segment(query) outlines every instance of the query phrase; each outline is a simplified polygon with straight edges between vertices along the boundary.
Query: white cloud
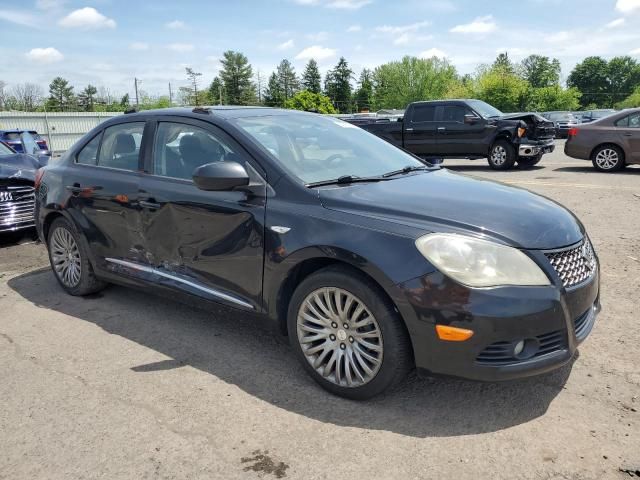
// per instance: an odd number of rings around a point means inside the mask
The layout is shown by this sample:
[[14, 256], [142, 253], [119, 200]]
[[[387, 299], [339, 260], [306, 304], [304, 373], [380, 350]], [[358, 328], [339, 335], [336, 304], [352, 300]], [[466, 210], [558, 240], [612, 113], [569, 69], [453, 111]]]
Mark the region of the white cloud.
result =
[[25, 54], [28, 59], [34, 62], [47, 64], [51, 63], [55, 63], [65, 59], [61, 52], [52, 47], [45, 48], [35, 48], [31, 50]]
[[617, 0], [615, 9], [623, 13], [630, 13], [640, 9], [640, 0]]
[[488, 33], [492, 32], [496, 30], [496, 24], [493, 19], [492, 15], [486, 15], [488, 16], [479, 17], [473, 20], [471, 23], [458, 25], [449, 30], [454, 33], [473, 34], [481, 34]]
[[290, 49], [294, 47], [294, 43], [293, 39], [290, 39], [278, 45], [277, 48], [279, 50], [286, 50]]
[[178, 20], [174, 20], [165, 24], [166, 27], [170, 29], [181, 29], [185, 27], [185, 23], [182, 21]]
[[39, 22], [37, 21], [36, 17], [28, 13], [21, 12], [16, 10], [0, 10], [0, 20], [6, 21], [23, 26], [34, 27], [38, 26]]
[[43, 10], [54, 10], [63, 7], [67, 0], [36, 0], [36, 8]]
[[91, 7], [85, 7], [72, 12], [58, 22], [60, 26], [70, 28], [90, 29], [111, 28], [115, 28], [117, 23], [113, 20], [103, 15], [95, 9]]
[[360, 32], [362, 29], [363, 28], [359, 25], [352, 25], [347, 28], [347, 32], [351, 33]]
[[623, 18], [619, 18], [610, 22], [605, 25], [605, 28], [614, 28], [622, 25], [625, 23], [625, 19]]
[[428, 59], [434, 57], [442, 58], [446, 58], [448, 55], [443, 51], [437, 48], [431, 48], [422, 52], [417, 56], [420, 58], [424, 58]]
[[374, 0], [331, 0], [327, 1], [321, 0], [294, 0], [295, 3], [302, 5], [310, 5], [317, 6], [321, 5], [327, 8], [337, 9], [354, 10], [360, 9], [362, 7], [371, 3]]
[[386, 33], [398, 35], [410, 32], [414, 32], [424, 27], [428, 26], [432, 23], [428, 21], [423, 21], [421, 22], [417, 22], [412, 24], [396, 26], [385, 25], [378, 27], [376, 27], [376, 31], [383, 33]]
[[315, 45], [304, 49], [296, 55], [295, 59], [300, 60], [308, 60], [310, 59], [321, 60], [333, 57], [337, 54], [337, 51], [334, 49]]
[[172, 51], [181, 53], [193, 51], [194, 49], [194, 45], [190, 44], [178, 43], [168, 44], [167, 48]]
[[631, 54], [629, 55], [640, 56], [640, 48], [636, 48], [638, 49], [635, 49], [629, 52]]
[[144, 51], [149, 49], [149, 44], [142, 42], [134, 42], [129, 45], [129, 49], [136, 51]]

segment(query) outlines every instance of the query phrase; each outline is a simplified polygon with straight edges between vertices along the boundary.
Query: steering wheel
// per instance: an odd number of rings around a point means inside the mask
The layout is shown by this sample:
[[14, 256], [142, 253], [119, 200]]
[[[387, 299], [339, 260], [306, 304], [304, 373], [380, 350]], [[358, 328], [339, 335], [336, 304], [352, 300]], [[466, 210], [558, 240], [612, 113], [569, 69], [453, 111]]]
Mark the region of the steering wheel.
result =
[[341, 154], [333, 154], [326, 159], [326, 163], [327, 161], [331, 167], [337, 166], [345, 160], [345, 157]]

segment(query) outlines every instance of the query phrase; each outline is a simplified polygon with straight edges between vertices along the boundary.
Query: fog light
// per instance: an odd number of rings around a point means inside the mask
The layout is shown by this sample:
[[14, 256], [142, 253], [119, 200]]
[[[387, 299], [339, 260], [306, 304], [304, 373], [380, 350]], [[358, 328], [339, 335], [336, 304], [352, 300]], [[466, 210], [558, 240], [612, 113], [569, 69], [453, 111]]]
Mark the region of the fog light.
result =
[[521, 354], [524, 349], [525, 345], [525, 341], [523, 340], [521, 340], [517, 342], [514, 347], [513, 354], [516, 358], [517, 357]]

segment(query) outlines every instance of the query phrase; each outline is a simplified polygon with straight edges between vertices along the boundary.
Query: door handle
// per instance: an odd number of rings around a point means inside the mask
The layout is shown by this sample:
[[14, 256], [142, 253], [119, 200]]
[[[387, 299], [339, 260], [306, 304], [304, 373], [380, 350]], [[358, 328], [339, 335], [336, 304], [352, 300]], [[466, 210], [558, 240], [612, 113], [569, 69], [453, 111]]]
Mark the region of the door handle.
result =
[[446, 127], [438, 127], [437, 130], [440, 131], [445, 131], [446, 129]]
[[408, 132], [412, 132], [415, 130], [412, 128], [406, 128], [405, 131]]
[[625, 133], [622, 135], [630, 137], [634, 135], [631, 133]]
[[139, 205], [145, 208], [156, 209], [157, 209], [161, 208], [161, 204], [150, 201], [140, 200], [139, 203]]

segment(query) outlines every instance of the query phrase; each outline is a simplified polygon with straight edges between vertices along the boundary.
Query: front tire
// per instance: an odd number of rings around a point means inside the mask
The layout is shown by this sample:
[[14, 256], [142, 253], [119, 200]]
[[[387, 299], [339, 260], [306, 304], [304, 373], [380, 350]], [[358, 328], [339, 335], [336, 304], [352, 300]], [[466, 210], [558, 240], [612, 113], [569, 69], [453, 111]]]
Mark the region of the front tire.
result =
[[93, 269], [88, 259], [88, 254], [80, 239], [80, 235], [69, 221], [62, 217], [58, 217], [50, 226], [47, 242], [49, 257], [52, 269], [56, 278], [64, 290], [71, 295], [78, 296], [88, 295], [102, 290], [106, 285], [95, 276]]
[[312, 378], [324, 388], [334, 394], [356, 400], [368, 399], [385, 391], [405, 378], [412, 365], [412, 350], [407, 332], [395, 309], [376, 284], [358, 271], [339, 266], [325, 268], [306, 278], [294, 292], [288, 310], [288, 330], [289, 338], [296, 355]]
[[592, 155], [592, 162], [596, 170], [603, 172], [612, 172], [622, 170], [625, 166], [624, 154], [620, 148], [614, 145], [605, 145], [597, 148]]
[[508, 141], [504, 139], [498, 139], [493, 145], [489, 153], [488, 162], [490, 167], [495, 170], [507, 170], [513, 167], [516, 161], [516, 151], [513, 145]]

